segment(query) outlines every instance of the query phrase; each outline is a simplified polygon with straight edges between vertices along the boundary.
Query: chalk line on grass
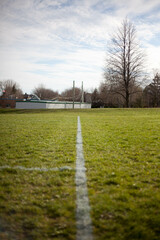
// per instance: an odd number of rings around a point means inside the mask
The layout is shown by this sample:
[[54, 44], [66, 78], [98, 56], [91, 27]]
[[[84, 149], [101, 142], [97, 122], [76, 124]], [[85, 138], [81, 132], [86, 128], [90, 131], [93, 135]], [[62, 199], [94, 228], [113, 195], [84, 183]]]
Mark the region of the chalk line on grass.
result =
[[61, 167], [57, 168], [59, 167], [51, 168], [47, 168], [31, 167], [31, 168], [20, 166], [10, 166], [6, 165], [4, 166], [0, 166], [0, 170], [5, 169], [11, 169], [15, 170], [19, 169], [17, 170], [32, 171], [39, 171], [43, 172], [54, 171], [59, 171], [70, 170], [74, 170], [74, 169], [68, 166]]
[[82, 139], [81, 128], [80, 117], [78, 116], [77, 136], [76, 151], [77, 149], [76, 168], [76, 172], [75, 179], [76, 185], [77, 205], [76, 213], [77, 227], [77, 234], [76, 239], [79, 240], [93, 240], [92, 229], [92, 224], [90, 216], [90, 208], [89, 203], [87, 186], [85, 168], [85, 162], [83, 154], [83, 144]]

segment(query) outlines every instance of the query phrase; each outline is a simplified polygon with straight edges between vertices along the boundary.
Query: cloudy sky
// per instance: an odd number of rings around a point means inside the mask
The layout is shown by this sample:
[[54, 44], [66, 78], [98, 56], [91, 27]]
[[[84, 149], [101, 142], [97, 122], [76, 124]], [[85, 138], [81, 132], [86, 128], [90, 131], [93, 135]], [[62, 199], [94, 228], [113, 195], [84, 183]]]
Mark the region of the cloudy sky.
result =
[[0, 80], [12, 79], [18, 83], [24, 92], [30, 92], [36, 87], [43, 83], [45, 87], [60, 91], [71, 87], [74, 79], [77, 87], [81, 87], [81, 83], [83, 80], [85, 89], [89, 90], [98, 86], [103, 79], [103, 70], [108, 43], [112, 34], [120, 24], [126, 16], [133, 22], [137, 30], [137, 35], [141, 43], [147, 54], [148, 71], [152, 72], [152, 69], [156, 68], [160, 69], [160, 0], [0, 0]]

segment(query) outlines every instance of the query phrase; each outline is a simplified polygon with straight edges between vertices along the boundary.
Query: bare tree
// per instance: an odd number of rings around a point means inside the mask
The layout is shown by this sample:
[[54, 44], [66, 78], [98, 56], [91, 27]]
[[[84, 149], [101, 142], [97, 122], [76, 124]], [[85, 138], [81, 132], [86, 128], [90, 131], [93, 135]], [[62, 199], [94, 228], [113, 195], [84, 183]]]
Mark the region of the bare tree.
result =
[[40, 99], [48, 99], [52, 100], [58, 97], [58, 95], [59, 95], [57, 91], [54, 91], [50, 89], [46, 88], [44, 87], [46, 86], [41, 85], [37, 87], [33, 90], [33, 93], [37, 95]]
[[10, 99], [17, 98], [21, 98], [23, 97], [23, 93], [19, 86], [15, 81], [11, 80], [3, 80], [5, 81], [0, 81], [0, 88], [3, 93], [4, 94], [0, 97], [2, 97]]
[[121, 27], [117, 31], [114, 35], [111, 41], [111, 46], [108, 52], [108, 56], [106, 62], [105, 75], [106, 83], [110, 86], [110, 90], [113, 94], [115, 93], [121, 95], [125, 102], [125, 106], [128, 107], [130, 106], [130, 96], [138, 91], [139, 87], [144, 80], [143, 76], [144, 62], [145, 56], [144, 51], [140, 49], [139, 45], [136, 38], [136, 30], [133, 24], [126, 19], [122, 23]]
[[[73, 88], [71, 88], [64, 90], [61, 94], [62, 100], [71, 101], [73, 100]], [[75, 87], [75, 101], [81, 101], [82, 96], [82, 92], [80, 88]]]

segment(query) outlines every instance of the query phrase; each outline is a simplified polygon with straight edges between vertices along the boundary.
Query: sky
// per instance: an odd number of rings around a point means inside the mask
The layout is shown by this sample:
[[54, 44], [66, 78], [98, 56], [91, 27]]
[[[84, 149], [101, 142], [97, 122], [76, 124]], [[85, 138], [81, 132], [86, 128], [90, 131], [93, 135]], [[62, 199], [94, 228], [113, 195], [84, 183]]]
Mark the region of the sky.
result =
[[135, 25], [137, 32], [137, 36], [141, 46], [145, 51], [147, 56], [146, 59], [147, 71], [152, 74], [154, 69], [160, 69], [160, 0], [0, 0], [0, 80], [4, 80], [11, 79], [17, 82], [24, 92], [31, 93], [34, 89], [42, 84], [47, 88], [60, 92], [72, 86], [74, 80], [77, 88], [81, 86], [83, 80], [84, 89], [90, 91], [96, 87], [99, 87], [100, 83], [104, 81], [103, 74], [108, 46], [112, 35], [126, 17]]

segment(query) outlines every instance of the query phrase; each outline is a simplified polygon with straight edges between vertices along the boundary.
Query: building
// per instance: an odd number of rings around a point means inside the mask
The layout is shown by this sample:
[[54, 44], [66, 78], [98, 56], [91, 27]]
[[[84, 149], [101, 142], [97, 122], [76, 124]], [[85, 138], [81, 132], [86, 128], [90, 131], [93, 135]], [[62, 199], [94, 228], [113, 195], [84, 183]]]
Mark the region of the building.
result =
[[[44, 100], [33, 100], [29, 101], [17, 100], [16, 103], [16, 109], [73, 109], [73, 102], [54, 101]], [[74, 109], [90, 109], [91, 107], [91, 103], [88, 103], [74, 102]]]
[[16, 99], [10, 99], [4, 98], [0, 98], [0, 108], [15, 108], [16, 104]]

